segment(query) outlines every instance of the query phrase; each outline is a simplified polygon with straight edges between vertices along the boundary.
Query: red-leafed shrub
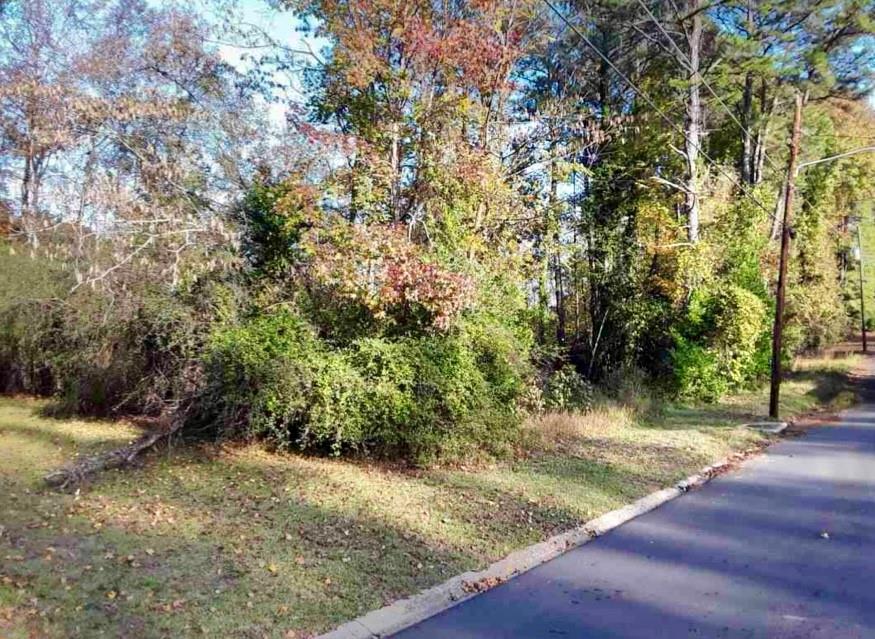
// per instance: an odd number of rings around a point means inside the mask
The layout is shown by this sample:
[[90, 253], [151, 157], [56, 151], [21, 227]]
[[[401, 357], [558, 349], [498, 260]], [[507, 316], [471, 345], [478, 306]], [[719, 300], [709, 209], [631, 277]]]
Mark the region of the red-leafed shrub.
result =
[[408, 240], [404, 227], [397, 225], [350, 225], [341, 223], [311, 231], [305, 243], [312, 258], [312, 277], [316, 284], [328, 289], [329, 297], [343, 304], [355, 303], [371, 314], [375, 321], [388, 324], [394, 332], [413, 333], [430, 330], [447, 331], [473, 301], [473, 281], [469, 276], [449, 270], [431, 259], [422, 247]]

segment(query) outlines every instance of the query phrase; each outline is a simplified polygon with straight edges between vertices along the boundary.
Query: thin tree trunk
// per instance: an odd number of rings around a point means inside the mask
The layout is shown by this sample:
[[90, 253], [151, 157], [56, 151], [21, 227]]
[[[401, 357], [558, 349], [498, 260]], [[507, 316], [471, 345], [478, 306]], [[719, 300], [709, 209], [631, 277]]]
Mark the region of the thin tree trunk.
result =
[[546, 344], [546, 319], [548, 311], [548, 292], [547, 273], [548, 267], [546, 247], [544, 240], [546, 236], [542, 237], [542, 247], [539, 272], [537, 286], [538, 302], [538, 316], [537, 335], [539, 344]]
[[700, 60], [703, 32], [702, 18], [700, 8], [701, 0], [690, 0], [689, 8], [692, 15], [688, 39], [690, 70], [687, 108], [686, 137], [687, 182], [685, 192], [685, 209], [688, 226], [688, 238], [691, 243], [696, 243], [699, 238], [698, 163], [702, 114], [700, 91]]
[[766, 82], [763, 81], [761, 89], [761, 114], [759, 119], [754, 157], [753, 184], [759, 184], [762, 180], [763, 176], [763, 172], [766, 156], [765, 148], [770, 125], [774, 111], [777, 105], [777, 93], [771, 99], [766, 108], [767, 94]]
[[21, 190], [21, 206], [22, 214], [26, 213], [29, 208], [29, 199], [30, 201], [29, 193], [32, 173], [31, 166], [31, 157], [29, 153], [24, 159], [24, 167]]
[[391, 133], [392, 137], [391, 144], [391, 155], [390, 159], [391, 165], [391, 179], [390, 196], [391, 216], [394, 221], [399, 221], [399, 197], [400, 175], [399, 146], [399, 127], [397, 122], [393, 122], [391, 128]]
[[561, 258], [557, 243], [557, 249], [554, 258], [554, 282], [556, 302], [556, 314], [557, 318], [556, 335], [557, 342], [560, 346], [566, 344], [566, 334], [567, 330], [566, 323], [565, 298]]
[[350, 196], [350, 204], [348, 214], [348, 221], [352, 224], [356, 223], [357, 213], [357, 206], [358, 194], [356, 180], [358, 173], [358, 159], [355, 155], [351, 164], [349, 176], [350, 180], [349, 186]]
[[[553, 236], [550, 245], [553, 251], [553, 258], [552, 262], [556, 317], [556, 334], [557, 344], [564, 345], [566, 333], [566, 319], [561, 269], [562, 265], [561, 254], [561, 225], [558, 212], [559, 207], [557, 169], [555, 158], [550, 163], [549, 177], [550, 181], [549, 214], [550, 230]], [[551, 130], [550, 156], [555, 157], [556, 149], [556, 132]]]
[[753, 118], [753, 78], [751, 73], [748, 73], [745, 78], [741, 108], [741, 121], [744, 126], [742, 132], [742, 143], [741, 156], [739, 162], [739, 169], [742, 182], [746, 184], [753, 184], [753, 171], [755, 162], [754, 155], [754, 144], [753, 135], [751, 131]]

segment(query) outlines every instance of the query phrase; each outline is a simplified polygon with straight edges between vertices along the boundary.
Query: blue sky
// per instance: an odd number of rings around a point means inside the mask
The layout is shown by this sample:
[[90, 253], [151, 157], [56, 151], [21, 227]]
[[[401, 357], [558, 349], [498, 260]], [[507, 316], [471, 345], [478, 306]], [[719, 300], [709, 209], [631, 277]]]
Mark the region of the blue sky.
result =
[[[310, 50], [318, 53], [328, 44], [323, 40], [313, 37], [302, 31], [303, 22], [290, 10], [278, 10], [269, 6], [266, 0], [238, 0], [237, 11], [242, 22], [256, 26], [281, 45], [295, 49]], [[219, 51], [224, 60], [242, 70], [248, 66], [246, 56], [255, 52], [228, 44], [219, 45]], [[302, 98], [300, 78], [284, 74], [276, 76], [275, 81], [290, 85], [290, 89], [285, 97], [289, 100], [297, 100]], [[270, 105], [271, 118], [275, 124], [280, 124], [285, 120], [286, 107], [281, 101]]]
[[[326, 46], [325, 41], [321, 41], [305, 34], [301, 30], [302, 23], [291, 10], [280, 11], [269, 6], [267, 0], [239, 0], [239, 9], [241, 16], [245, 21], [256, 25], [280, 43], [293, 48], [304, 48], [311, 47], [316, 53]], [[237, 65], [241, 62], [240, 56], [244, 50], [222, 45], [221, 52], [224, 59], [230, 63]], [[875, 109], [875, 91], [869, 97], [869, 102]]]
[[[265, 0], [240, 0], [239, 9], [242, 18], [247, 22], [257, 25], [272, 37], [284, 45], [297, 48], [304, 44], [305, 40], [313, 41], [300, 31], [302, 23], [295, 15], [293, 11], [287, 10], [281, 11], [270, 8]], [[239, 54], [229, 47], [223, 47], [223, 55], [227, 55], [230, 62]]]

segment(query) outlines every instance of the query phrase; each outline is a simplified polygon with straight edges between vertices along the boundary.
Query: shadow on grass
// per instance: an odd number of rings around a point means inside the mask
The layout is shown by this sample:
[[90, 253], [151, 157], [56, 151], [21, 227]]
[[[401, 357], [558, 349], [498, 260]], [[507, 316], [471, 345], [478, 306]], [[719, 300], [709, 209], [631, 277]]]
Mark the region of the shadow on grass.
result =
[[54, 431], [22, 423], [17, 424], [0, 424], [0, 431], [30, 439], [37, 443], [74, 448], [80, 453], [87, 453], [123, 445], [129, 441], [130, 437], [118, 437], [114, 439], [109, 439], [104, 436], [86, 436], [70, 432]]
[[[224, 518], [194, 507], [189, 499], [164, 499], [164, 505], [186, 510], [186, 516], [203, 517], [206, 524], [198, 535], [178, 534], [172, 529], [147, 533], [108, 522], [96, 533], [85, 520], [72, 523], [67, 535], [51, 528], [28, 529], [26, 522], [9, 521], [6, 538], [0, 544], [7, 553], [24, 557], [3, 571], [17, 582], [25, 582], [26, 599], [36, 601], [34, 613], [54, 611], [36, 636], [89, 637], [104, 635], [123, 637], [187, 636], [198, 631], [208, 636], [258, 637], [282, 635], [287, 630], [319, 631], [409, 592], [415, 592], [441, 579], [438, 568], [455, 574], [473, 563], [465, 554], [435, 548], [430, 542], [379, 519], [364, 517], [348, 520], [329, 510], [305, 504], [258, 513], [244, 511]], [[54, 566], [44, 558], [51, 547]]]
[[[642, 426], [649, 428], [679, 430], [709, 428], [725, 429], [734, 428], [745, 423], [764, 420], [767, 409], [767, 396], [764, 388], [757, 391], [750, 391], [742, 395], [747, 400], [737, 403], [694, 404], [690, 405], [668, 404], [657, 414], [642, 420]], [[843, 393], [850, 394], [858, 393], [858, 389], [847, 373], [839, 371], [804, 370], [788, 372], [784, 379], [785, 389], [782, 395], [782, 414], [797, 414], [811, 409], [818, 405], [828, 406], [837, 400]], [[801, 394], [786, 392], [787, 383], [811, 384], [812, 388]]]
[[[433, 484], [427, 474], [417, 477], [323, 459], [230, 453], [216, 458], [195, 447], [184, 445], [148, 455], [143, 467], [99, 475], [76, 496], [34, 487], [21, 476], [0, 477], [0, 510], [4, 513], [0, 555], [13, 558], [3, 564], [3, 573], [21, 584], [12, 629], [48, 637], [147, 637], [190, 636], [282, 637], [287, 630], [316, 632], [500, 557], [511, 547], [524, 545], [576, 520], [572, 512], [534, 503], [496, 485], [468, 486], [458, 494], [451, 485]], [[80, 450], [84, 442], [72, 435], [58, 435], [52, 425], [1, 424], [0, 433], [28, 437], [47, 451], [59, 445]], [[389, 490], [397, 480], [399, 492], [412, 491], [408, 501]]]
[[[282, 636], [287, 629], [313, 633], [472, 568], [480, 567], [516, 548], [582, 522], [592, 515], [582, 507], [604, 511], [642, 495], [682, 462], [698, 463], [697, 454], [655, 444], [608, 438], [584, 438], [580, 457], [561, 450], [520, 461], [508, 468], [485, 472], [426, 471], [417, 473], [301, 456], [209, 455], [201, 448], [184, 444], [148, 455], [144, 468], [106, 474], [84, 488], [82, 498], [41, 490], [26, 492], [27, 484], [13, 479], [0, 481], [0, 493], [20, 495], [15, 501], [0, 494], [0, 510], [8, 533], [0, 539], [0, 555], [21, 557], [3, 571], [25, 583], [22, 607], [35, 607], [34, 623], [44, 623], [46, 631], [35, 635], [155, 637], [194, 635], [251, 637]], [[677, 430], [727, 429], [759, 417], [750, 407], [753, 401], [734, 405], [672, 406], [642, 428]], [[51, 427], [7, 421], [0, 429], [45, 444], [74, 449], [100, 442]], [[829, 402], [850, 386], [845, 374], [801, 371], [787, 379], [815, 385], [805, 393], [821, 402]], [[595, 450], [626, 462], [587, 457], [586, 450]], [[39, 612], [55, 611], [40, 622]]]
[[[68, 495], [44, 492], [20, 497], [4, 517], [5, 533], [0, 546], [5, 557], [21, 558], [4, 566], [3, 573], [23, 585], [23, 600], [34, 603], [21, 611], [20, 619], [44, 620], [35, 630], [35, 636], [88, 637], [96, 636], [141, 637], [187, 636], [198, 631], [210, 636], [283, 636], [285, 630], [319, 631], [405, 594], [410, 594], [479, 563], [476, 556], [444, 547], [393, 522], [361, 512], [352, 514], [294, 499], [275, 489], [255, 496], [226, 476], [222, 487], [206, 474], [194, 473], [181, 485], [159, 483], [145, 470], [128, 472], [130, 487], [122, 487], [117, 473], [108, 474], [83, 494], [77, 506]], [[33, 525], [41, 512], [63, 506], [75, 513], [60, 527]], [[21, 486], [12, 482], [5, 486], [7, 494], [22, 494]], [[249, 478], [263, 483], [266, 479], [253, 472]], [[160, 499], [148, 496], [161, 489]]]

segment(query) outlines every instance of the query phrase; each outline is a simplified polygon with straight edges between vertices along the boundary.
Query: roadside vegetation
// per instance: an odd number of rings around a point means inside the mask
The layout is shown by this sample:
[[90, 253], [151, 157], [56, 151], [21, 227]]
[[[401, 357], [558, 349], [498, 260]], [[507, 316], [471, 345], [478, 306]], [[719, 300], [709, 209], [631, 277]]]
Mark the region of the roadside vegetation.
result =
[[[43, 473], [77, 455], [119, 445], [139, 433], [133, 423], [46, 417], [49, 403], [20, 397], [0, 400], [0, 560], [0, 634], [4, 637], [134, 637], [213, 636], [302, 638], [470, 569], [480, 568], [513, 550], [572, 527], [680, 479], [731, 454], [761, 447], [769, 438], [739, 425], [761, 415], [767, 392], [760, 389], [708, 404], [667, 404], [638, 397], [636, 402], [598, 399], [590, 412], [551, 412], [525, 422], [524, 442], [512, 457], [501, 462], [418, 469], [402, 465], [268, 452], [258, 445], [228, 446], [176, 444], [147, 455], [141, 467], [108, 473], [65, 493], [46, 488]], [[846, 372], [860, 360], [851, 356], [827, 360], [801, 360], [784, 385], [783, 407], [787, 415], [848, 405], [854, 394]]]
[[[829, 348], [860, 324], [860, 306], [856, 237], [872, 240], [875, 155], [855, 152], [875, 138], [872, 0], [676, 1], [414, 0], [13, 0], [0, 3], [0, 376], [1, 634], [70, 636], [305, 635], [609, 510], [723, 456], [763, 444], [762, 436], [737, 426], [763, 416], [762, 386], [768, 376], [780, 238], [790, 241], [782, 361]], [[804, 363], [784, 382], [784, 416], [846, 401], [846, 359]], [[791, 121], [798, 97], [804, 103], [795, 210], [783, 223]]]
[[[536, 0], [452, 4], [318, 1], [266, 3], [272, 19], [298, 25], [305, 47], [289, 47], [241, 16], [248, 10], [231, 2], [199, 4], [29, 0], [0, 8], [0, 116], [4, 156], [0, 230], [0, 296], [0, 387], [6, 391], [54, 397], [57, 414], [152, 417], [168, 437], [182, 432], [211, 441], [258, 441], [270, 448], [434, 465], [472, 458], [500, 461], [513, 453], [528, 422], [547, 410], [584, 409], [631, 378], [656, 395], [709, 402], [757, 386], [767, 376], [788, 127], [795, 95], [806, 95], [804, 160], [843, 153], [875, 134], [875, 116], [865, 97], [870, 88], [867, 2], [728, 3], [676, 13], [667, 3], [641, 27], [636, 2], [571, 4], [553, 11]], [[871, 198], [875, 163], [870, 155], [853, 155], [800, 172], [794, 221], [783, 358], [829, 345], [845, 335], [859, 315], [853, 244]], [[568, 25], [588, 29], [594, 42], [627, 42], [611, 68]], [[709, 70], [707, 99], [703, 80], [686, 68], [694, 58]], [[663, 45], [669, 31], [701, 36]]]

